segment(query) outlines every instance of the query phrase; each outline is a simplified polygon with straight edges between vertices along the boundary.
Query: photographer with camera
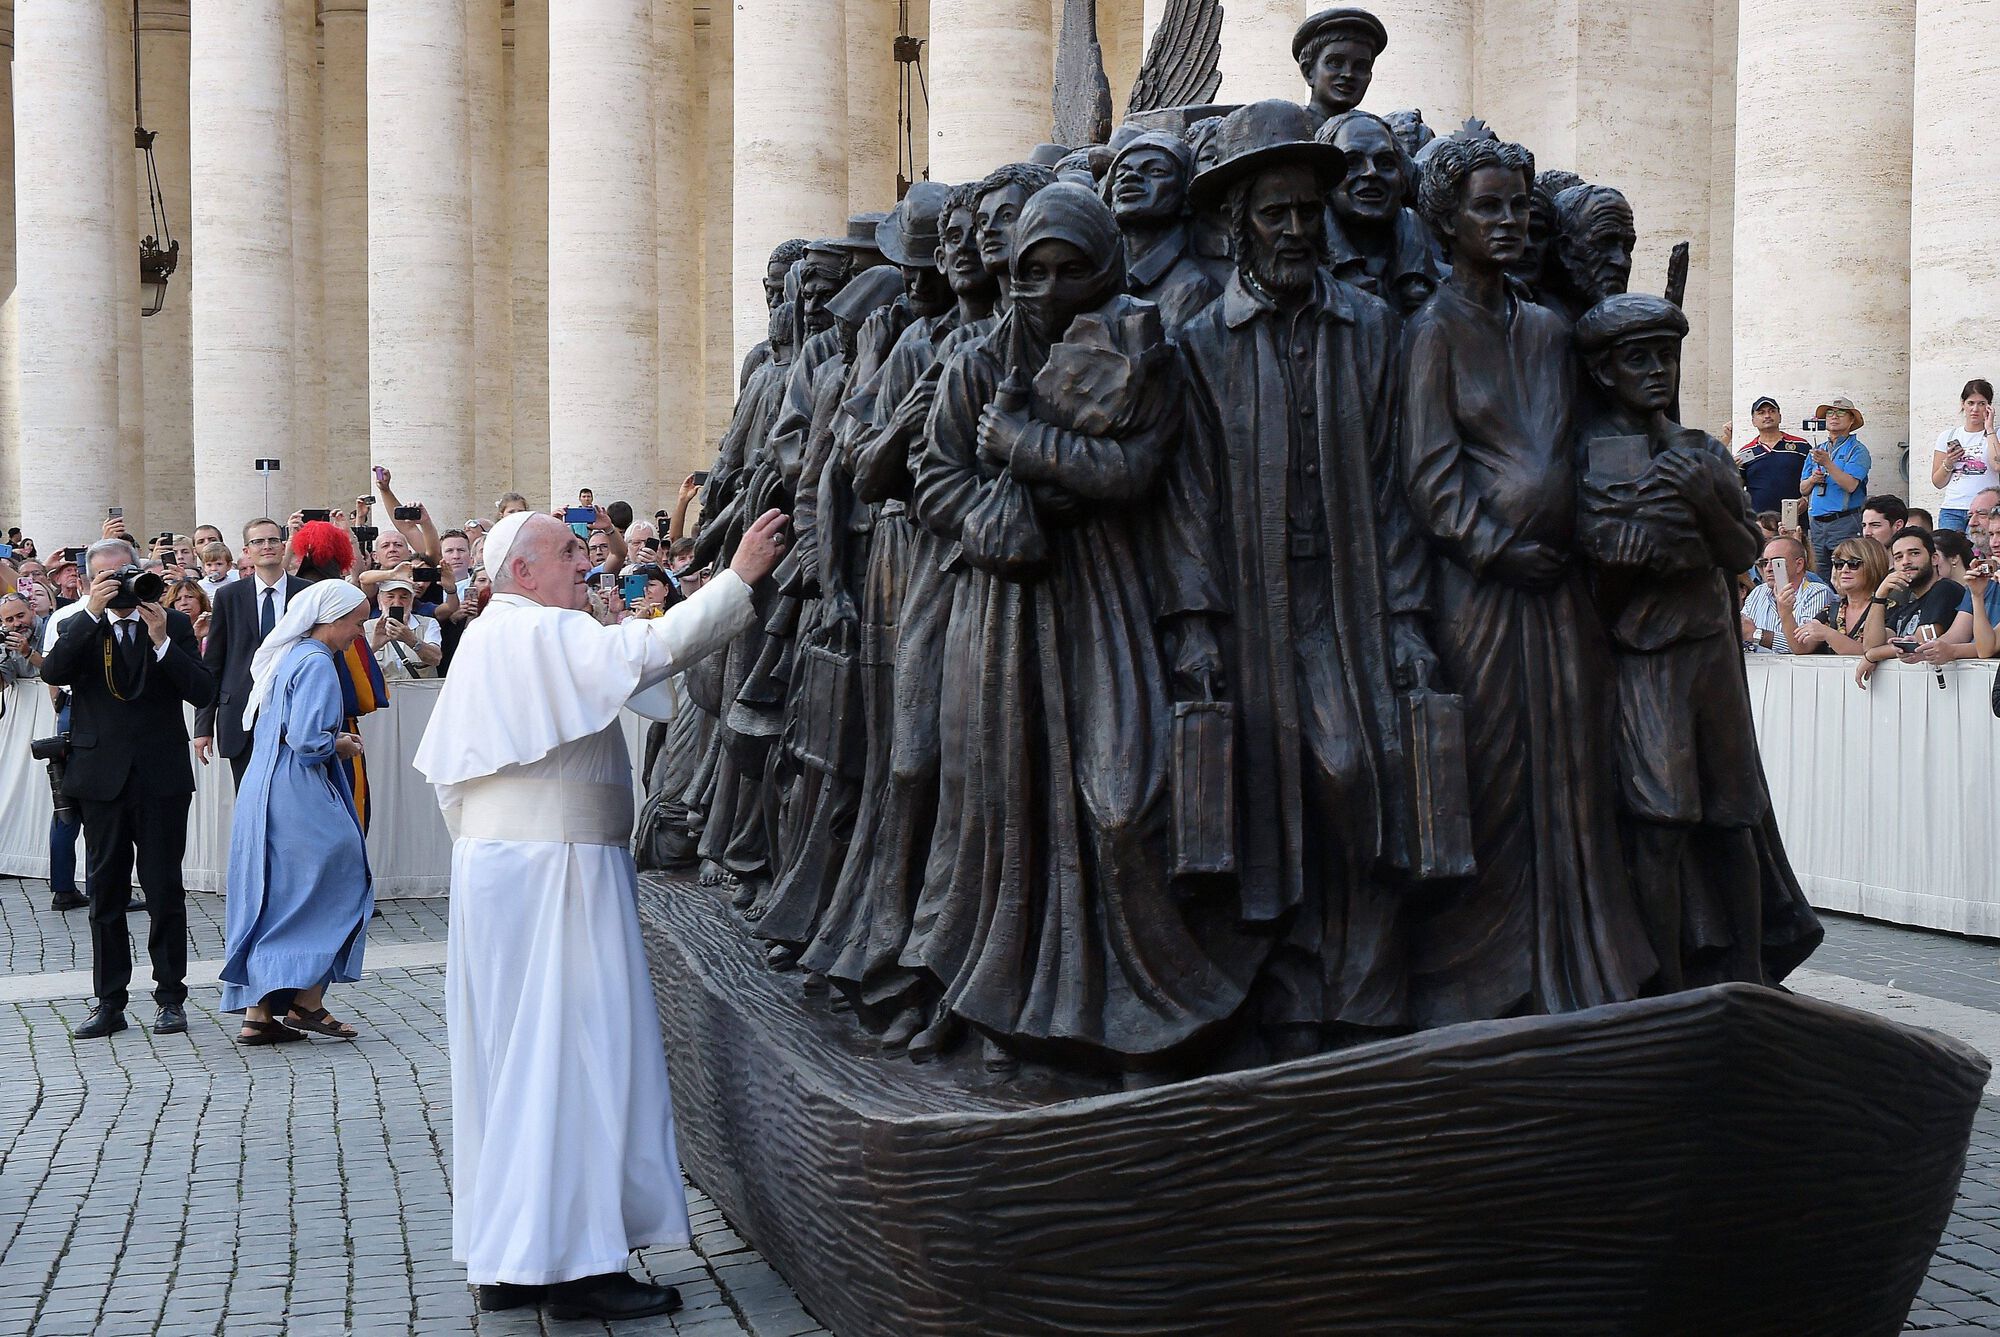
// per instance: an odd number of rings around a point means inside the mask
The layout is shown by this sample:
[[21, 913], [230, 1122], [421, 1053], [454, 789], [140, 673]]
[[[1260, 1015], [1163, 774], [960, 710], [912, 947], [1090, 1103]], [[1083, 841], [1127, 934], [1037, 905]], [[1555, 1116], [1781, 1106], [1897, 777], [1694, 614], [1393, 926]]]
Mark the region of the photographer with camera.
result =
[[18, 681], [31, 680], [37, 676], [42, 660], [34, 638], [36, 617], [30, 596], [17, 591], [0, 596], [0, 691]]
[[397, 577], [377, 583], [375, 587], [382, 611], [381, 616], [367, 621], [362, 630], [386, 680], [438, 677], [437, 667], [443, 655], [442, 631], [436, 618], [415, 612], [416, 589], [413, 582]]
[[1863, 426], [1864, 417], [1851, 399], [1841, 397], [1817, 406], [1816, 417], [1828, 436], [1827, 442], [1813, 445], [1801, 468], [1799, 495], [1805, 499], [1815, 569], [1822, 578], [1831, 578], [1831, 552], [1839, 543], [1860, 533], [1860, 515], [1870, 468], [1870, 451], [1854, 434]]
[[206, 708], [215, 698], [215, 680], [196, 652], [195, 632], [184, 614], [160, 606], [165, 583], [138, 567], [136, 551], [123, 539], [106, 539], [90, 546], [84, 563], [92, 581], [80, 610], [63, 621], [43, 664], [43, 679], [71, 690], [70, 750], [63, 792], [78, 800], [84, 819], [96, 1008], [74, 1037], [99, 1039], [125, 1029], [132, 951], [125, 921], [135, 860], [151, 916], [149, 947], [159, 1008], [154, 1034], [185, 1033], [186, 913], [181, 871], [194, 781], [181, 705]]
[[239, 788], [251, 754], [252, 738], [243, 725], [243, 706], [248, 697], [255, 652], [283, 616], [290, 599], [307, 586], [305, 581], [286, 573], [286, 531], [272, 518], [256, 518], [245, 525], [242, 532], [243, 544], [253, 563], [251, 578], [222, 585], [214, 594], [203, 660], [218, 689], [215, 703], [196, 711], [194, 755], [205, 766], [212, 754], [228, 761], [235, 786]]

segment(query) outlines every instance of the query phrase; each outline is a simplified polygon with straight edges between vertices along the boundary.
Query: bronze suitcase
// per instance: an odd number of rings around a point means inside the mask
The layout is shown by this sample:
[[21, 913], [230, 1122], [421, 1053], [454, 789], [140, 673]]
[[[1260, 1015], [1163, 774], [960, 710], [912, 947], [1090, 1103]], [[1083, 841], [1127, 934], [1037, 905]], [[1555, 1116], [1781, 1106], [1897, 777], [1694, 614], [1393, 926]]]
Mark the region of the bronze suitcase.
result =
[[1411, 875], [1419, 881], [1469, 877], [1476, 869], [1472, 841], [1463, 697], [1425, 689], [1415, 690], [1401, 697], [1404, 752], [1410, 801], [1409, 854]]
[[1171, 728], [1171, 802], [1173, 818], [1173, 875], [1178, 876], [1233, 875], [1236, 871], [1236, 832], [1234, 703], [1202, 701], [1175, 703]]
[[798, 646], [796, 668], [794, 732], [791, 741], [792, 753], [804, 764], [830, 774], [858, 773], [862, 761], [860, 687], [857, 653], [851, 645], [842, 649], [830, 644], [825, 628], [817, 628]]

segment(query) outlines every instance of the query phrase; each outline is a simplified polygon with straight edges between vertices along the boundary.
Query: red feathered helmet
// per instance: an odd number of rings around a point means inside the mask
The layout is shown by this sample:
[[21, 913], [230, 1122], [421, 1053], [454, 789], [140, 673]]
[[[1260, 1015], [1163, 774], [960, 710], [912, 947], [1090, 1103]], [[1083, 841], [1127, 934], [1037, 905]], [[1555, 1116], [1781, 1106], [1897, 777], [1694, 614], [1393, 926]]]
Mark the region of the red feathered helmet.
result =
[[297, 561], [297, 575], [306, 580], [344, 578], [355, 566], [357, 559], [356, 549], [350, 534], [344, 529], [326, 521], [312, 521], [301, 525], [291, 538], [290, 549]]

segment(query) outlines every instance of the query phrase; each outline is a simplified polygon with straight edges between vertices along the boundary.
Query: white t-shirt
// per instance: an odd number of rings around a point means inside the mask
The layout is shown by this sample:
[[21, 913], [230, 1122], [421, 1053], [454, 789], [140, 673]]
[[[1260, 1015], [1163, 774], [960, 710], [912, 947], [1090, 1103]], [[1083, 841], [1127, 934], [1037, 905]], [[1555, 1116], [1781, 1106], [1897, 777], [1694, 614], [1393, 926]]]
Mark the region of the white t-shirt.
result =
[[1975, 432], [1961, 428], [1942, 434], [1933, 450], [1937, 456], [1943, 456], [1955, 442], [1964, 448], [1965, 456], [1947, 480], [1940, 503], [1940, 509], [1970, 509], [1973, 500], [1979, 492], [1995, 483], [1991, 462], [1987, 458], [1986, 438], [1983, 432]]

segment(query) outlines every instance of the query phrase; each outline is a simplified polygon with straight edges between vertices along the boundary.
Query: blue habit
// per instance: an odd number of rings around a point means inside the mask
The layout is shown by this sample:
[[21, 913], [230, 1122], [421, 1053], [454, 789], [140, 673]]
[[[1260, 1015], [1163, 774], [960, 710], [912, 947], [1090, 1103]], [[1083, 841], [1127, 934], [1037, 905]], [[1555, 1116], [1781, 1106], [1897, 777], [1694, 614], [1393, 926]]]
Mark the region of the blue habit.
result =
[[365, 845], [347, 776], [333, 749], [346, 713], [334, 654], [321, 642], [306, 638], [287, 651], [255, 724], [253, 753], [236, 801], [228, 872], [227, 955], [221, 974], [223, 1011], [240, 1013], [278, 989], [296, 990], [359, 979], [373, 899]]

